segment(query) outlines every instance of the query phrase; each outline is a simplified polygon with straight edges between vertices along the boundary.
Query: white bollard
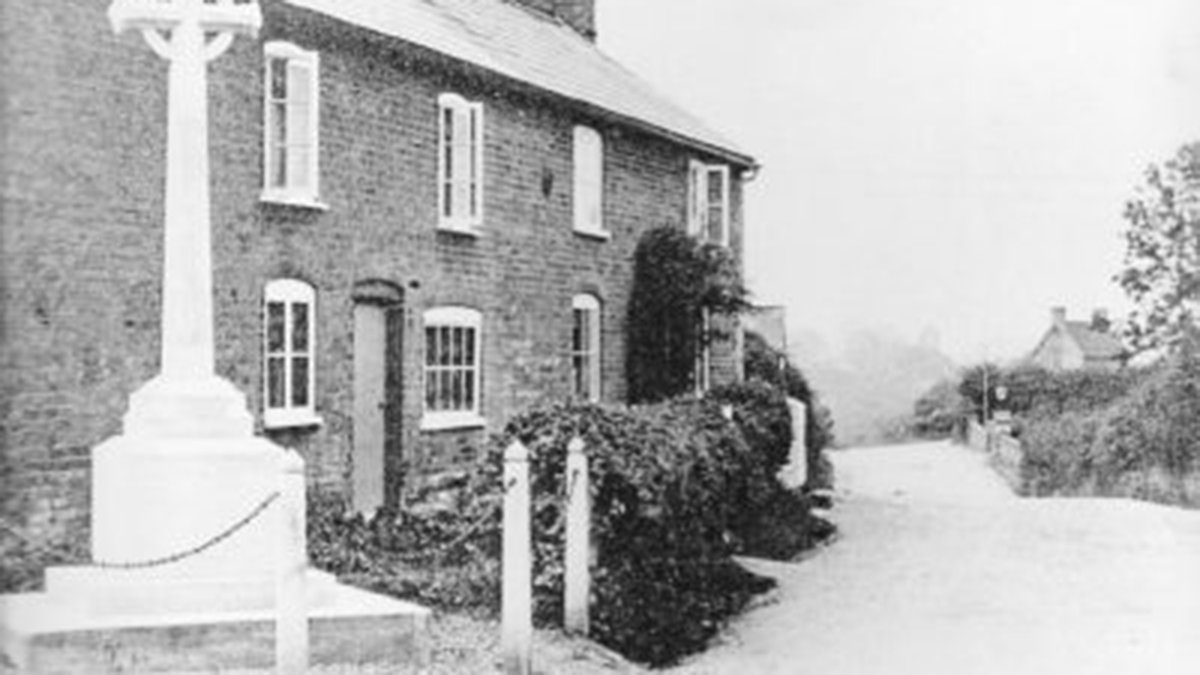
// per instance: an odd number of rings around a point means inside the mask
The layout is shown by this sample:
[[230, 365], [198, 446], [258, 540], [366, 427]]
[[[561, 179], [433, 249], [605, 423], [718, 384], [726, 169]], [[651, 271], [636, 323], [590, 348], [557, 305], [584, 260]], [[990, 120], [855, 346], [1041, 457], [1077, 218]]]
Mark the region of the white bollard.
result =
[[276, 583], [276, 672], [280, 675], [301, 675], [307, 671], [309, 659], [309, 640], [305, 580], [307, 573], [305, 479], [305, 466], [302, 457], [295, 450], [286, 450], [281, 465], [280, 497], [277, 505], [280, 523], [280, 534]]
[[569, 633], [587, 635], [589, 631], [590, 563], [590, 489], [587, 457], [584, 452], [584, 442], [579, 438], [574, 438], [569, 442], [566, 466], [567, 494], [565, 568], [564, 615], [565, 630]]
[[531, 505], [529, 475], [529, 450], [516, 440], [505, 451], [504, 480], [502, 590], [502, 611], [501, 644], [504, 674], [509, 675], [527, 675], [531, 674], [532, 606]]
[[785, 483], [790, 487], [797, 487], [805, 485], [808, 480], [808, 455], [806, 441], [806, 426], [808, 406], [798, 400], [789, 398], [787, 402], [790, 410], [792, 419], [793, 441], [789, 456], [789, 464], [785, 467], [786, 477]]

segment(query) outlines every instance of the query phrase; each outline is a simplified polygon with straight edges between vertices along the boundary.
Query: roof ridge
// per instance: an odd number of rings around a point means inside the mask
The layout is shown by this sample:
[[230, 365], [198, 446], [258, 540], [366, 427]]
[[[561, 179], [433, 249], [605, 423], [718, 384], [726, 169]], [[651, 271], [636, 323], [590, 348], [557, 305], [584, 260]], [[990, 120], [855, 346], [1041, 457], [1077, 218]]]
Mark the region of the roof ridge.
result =
[[572, 103], [612, 116], [612, 120], [670, 140], [737, 165], [756, 167], [756, 160], [741, 147], [607, 53], [560, 18], [512, 0], [285, 0], [287, 3], [433, 51], [550, 93]]

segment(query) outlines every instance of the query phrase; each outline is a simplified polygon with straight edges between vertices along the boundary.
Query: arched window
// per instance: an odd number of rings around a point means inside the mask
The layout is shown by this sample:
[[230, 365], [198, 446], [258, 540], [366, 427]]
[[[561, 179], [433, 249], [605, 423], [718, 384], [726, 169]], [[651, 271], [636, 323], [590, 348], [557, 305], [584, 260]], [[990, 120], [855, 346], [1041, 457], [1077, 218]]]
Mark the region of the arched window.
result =
[[601, 397], [601, 307], [599, 300], [593, 295], [583, 294], [574, 296], [572, 301], [573, 321], [571, 353], [574, 395], [587, 401], [598, 402]]
[[271, 428], [319, 424], [315, 411], [315, 289], [303, 281], [291, 279], [280, 279], [267, 282], [264, 294], [263, 334], [264, 338], [264, 426]]

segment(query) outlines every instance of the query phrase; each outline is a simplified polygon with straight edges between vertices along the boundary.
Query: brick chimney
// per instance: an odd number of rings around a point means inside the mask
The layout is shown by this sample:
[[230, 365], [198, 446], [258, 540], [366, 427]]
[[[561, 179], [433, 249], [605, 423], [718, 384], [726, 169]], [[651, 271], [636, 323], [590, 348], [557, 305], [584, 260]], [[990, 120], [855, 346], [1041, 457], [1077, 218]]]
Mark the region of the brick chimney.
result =
[[1052, 307], [1051, 312], [1052, 323], [1055, 325], [1064, 325], [1066, 321], [1066, 308], [1061, 306], [1055, 306], [1057, 307]]
[[517, 3], [539, 12], [559, 18], [579, 33], [588, 39], [594, 41], [596, 37], [595, 18], [595, 0], [513, 0]]
[[1109, 332], [1111, 325], [1108, 315], [1107, 310], [1103, 308], [1098, 308], [1094, 310], [1092, 317], [1091, 328], [1095, 331], [1105, 333]]

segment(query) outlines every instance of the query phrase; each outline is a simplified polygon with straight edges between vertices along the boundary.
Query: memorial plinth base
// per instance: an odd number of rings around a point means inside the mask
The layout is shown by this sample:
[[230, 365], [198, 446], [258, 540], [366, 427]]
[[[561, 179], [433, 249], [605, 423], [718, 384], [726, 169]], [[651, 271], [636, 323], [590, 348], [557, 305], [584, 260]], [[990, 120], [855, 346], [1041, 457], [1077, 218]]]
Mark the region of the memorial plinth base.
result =
[[[126, 423], [142, 431], [113, 438], [93, 449], [92, 504], [92, 566], [47, 568], [44, 593], [0, 596], [0, 645], [5, 659], [21, 673], [181, 673], [273, 668], [275, 656], [276, 589], [288, 542], [303, 542], [303, 517], [287, 517], [287, 504], [304, 504], [299, 457], [249, 432], [232, 412], [210, 425], [174, 422], [183, 407], [227, 412], [235, 409], [220, 386], [183, 388], [175, 387], [165, 401], [135, 395]], [[425, 608], [338, 584], [329, 574], [308, 570], [304, 580], [311, 664], [380, 664], [389, 672], [420, 672], [428, 660]]]
[[[274, 668], [275, 616], [271, 608], [210, 611], [94, 614], [71, 599], [45, 594], [0, 595], [0, 647], [18, 673], [99, 675], [113, 673], [207, 673]], [[418, 673], [427, 667], [429, 656], [426, 625], [428, 609], [339, 584], [330, 584], [320, 590], [322, 601], [309, 609], [310, 665], [376, 665], [391, 673]]]

